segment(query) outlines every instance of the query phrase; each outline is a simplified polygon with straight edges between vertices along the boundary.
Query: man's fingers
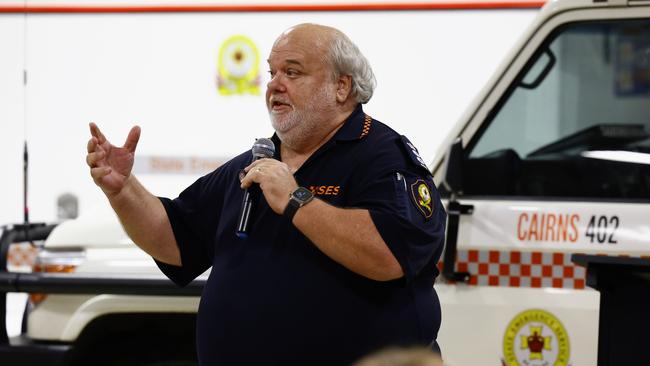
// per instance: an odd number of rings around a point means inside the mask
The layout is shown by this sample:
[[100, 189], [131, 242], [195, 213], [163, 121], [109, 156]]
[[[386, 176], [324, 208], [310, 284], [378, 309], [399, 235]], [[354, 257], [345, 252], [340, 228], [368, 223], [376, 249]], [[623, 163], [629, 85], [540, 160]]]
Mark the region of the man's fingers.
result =
[[246, 166], [243, 170], [246, 172], [248, 172], [257, 165], [260, 164], [260, 160], [255, 160], [257, 161], [253, 161], [250, 165]]
[[254, 182], [252, 176], [253, 174], [254, 173], [249, 171], [241, 181], [240, 183], [240, 187], [243, 189], [245, 189], [247, 188]]
[[242, 190], [247, 188], [254, 183], [259, 183], [260, 174], [263, 170], [263, 164], [265, 159], [260, 159], [254, 161], [249, 165], [243, 169], [243, 172], [246, 173], [242, 180], [240, 178], [241, 186]]
[[97, 125], [93, 122], [89, 124], [91, 135], [97, 138], [97, 142], [98, 144], [102, 144], [107, 141], [106, 140], [105, 136], [103, 134], [99, 129]]
[[111, 173], [111, 168], [109, 167], [94, 167], [96, 168], [91, 168], [91, 175], [93, 179], [97, 182], [102, 178]]
[[88, 142], [87, 147], [87, 151], [90, 153], [95, 151], [97, 144], [97, 139], [94, 137], [92, 137]]
[[139, 126], [134, 126], [130, 131], [125, 142], [124, 147], [125, 148], [131, 153], [135, 152], [136, 147], [140, 137], [141, 130]]
[[88, 165], [92, 168], [96, 166], [98, 161], [99, 161], [104, 158], [105, 154], [102, 150], [96, 152], [92, 152], [88, 154], [86, 160]]
[[254, 183], [260, 183], [260, 180], [263, 174], [264, 174], [263, 167], [259, 166], [255, 167], [252, 167], [241, 181], [241, 183], [240, 187], [244, 189], [248, 188], [250, 186]]
[[280, 163], [277, 160], [269, 158], [263, 158], [253, 161], [251, 164], [244, 168], [244, 171], [248, 172], [249, 171], [261, 165], [264, 165], [271, 166], [275, 164]]

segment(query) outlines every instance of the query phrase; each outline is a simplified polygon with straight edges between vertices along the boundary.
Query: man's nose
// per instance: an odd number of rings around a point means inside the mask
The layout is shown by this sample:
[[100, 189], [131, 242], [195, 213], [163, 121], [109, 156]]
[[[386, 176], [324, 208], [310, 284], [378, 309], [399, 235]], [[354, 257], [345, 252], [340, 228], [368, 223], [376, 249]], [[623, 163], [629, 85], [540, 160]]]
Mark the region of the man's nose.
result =
[[276, 74], [272, 76], [272, 77], [267, 84], [267, 89], [270, 91], [276, 91], [283, 92], [287, 89], [284, 83], [284, 79], [282, 78], [281, 73], [276, 73]]

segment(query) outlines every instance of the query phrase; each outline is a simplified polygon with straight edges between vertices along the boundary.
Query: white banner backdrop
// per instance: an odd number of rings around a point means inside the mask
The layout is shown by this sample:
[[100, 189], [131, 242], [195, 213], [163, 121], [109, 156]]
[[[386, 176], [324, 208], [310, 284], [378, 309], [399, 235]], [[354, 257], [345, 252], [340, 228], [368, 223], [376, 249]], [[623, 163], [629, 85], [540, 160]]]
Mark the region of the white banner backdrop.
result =
[[[113, 143], [122, 145], [131, 125], [138, 124], [143, 128], [138, 153], [145, 157], [225, 159], [250, 148], [255, 138], [272, 135], [264, 103], [263, 93], [268, 79], [266, 59], [276, 37], [287, 28], [297, 23], [312, 22], [334, 26], [348, 34], [370, 60], [378, 80], [375, 96], [365, 107], [366, 112], [409, 137], [419, 149], [424, 159], [429, 163], [445, 135], [536, 13], [538, 9], [422, 11], [282, 12], [110, 13], [0, 14], [0, 46], [4, 53], [0, 60], [0, 136], [0, 168], [3, 172], [0, 182], [0, 224], [22, 221], [22, 146], [25, 138], [30, 148], [30, 201], [32, 220], [53, 220], [56, 216], [56, 197], [67, 192], [79, 197], [80, 213], [106, 200], [94, 185], [84, 164], [89, 122], [95, 121]], [[232, 35], [244, 35], [255, 44], [260, 54], [259, 73], [260, 95], [221, 95], [217, 87], [219, 50]], [[154, 194], [173, 196], [204, 172], [193, 171], [182, 174], [150, 174], [143, 170], [139, 177]], [[23, 88], [23, 70], [26, 70], [27, 84]]]

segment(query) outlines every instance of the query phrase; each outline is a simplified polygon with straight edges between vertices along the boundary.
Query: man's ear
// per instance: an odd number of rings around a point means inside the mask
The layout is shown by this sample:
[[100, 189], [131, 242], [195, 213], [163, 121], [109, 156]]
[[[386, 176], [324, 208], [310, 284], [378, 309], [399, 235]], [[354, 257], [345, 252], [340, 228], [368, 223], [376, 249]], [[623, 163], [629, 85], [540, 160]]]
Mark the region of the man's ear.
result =
[[346, 102], [351, 94], [352, 84], [352, 77], [349, 75], [342, 75], [338, 77], [337, 84], [336, 98], [337, 102], [342, 103]]

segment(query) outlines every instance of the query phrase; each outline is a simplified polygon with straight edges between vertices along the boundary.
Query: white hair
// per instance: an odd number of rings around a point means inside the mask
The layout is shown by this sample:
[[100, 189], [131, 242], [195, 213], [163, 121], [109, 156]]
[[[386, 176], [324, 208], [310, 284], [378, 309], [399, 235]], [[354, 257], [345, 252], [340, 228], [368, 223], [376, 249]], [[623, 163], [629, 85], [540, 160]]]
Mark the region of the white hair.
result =
[[368, 61], [358, 48], [346, 35], [339, 31], [335, 31], [331, 40], [329, 57], [334, 73], [334, 77], [337, 78], [341, 75], [350, 75], [352, 79], [352, 86], [351, 91], [358, 103], [366, 104], [371, 98], [376, 86], [376, 80], [374, 74]]

